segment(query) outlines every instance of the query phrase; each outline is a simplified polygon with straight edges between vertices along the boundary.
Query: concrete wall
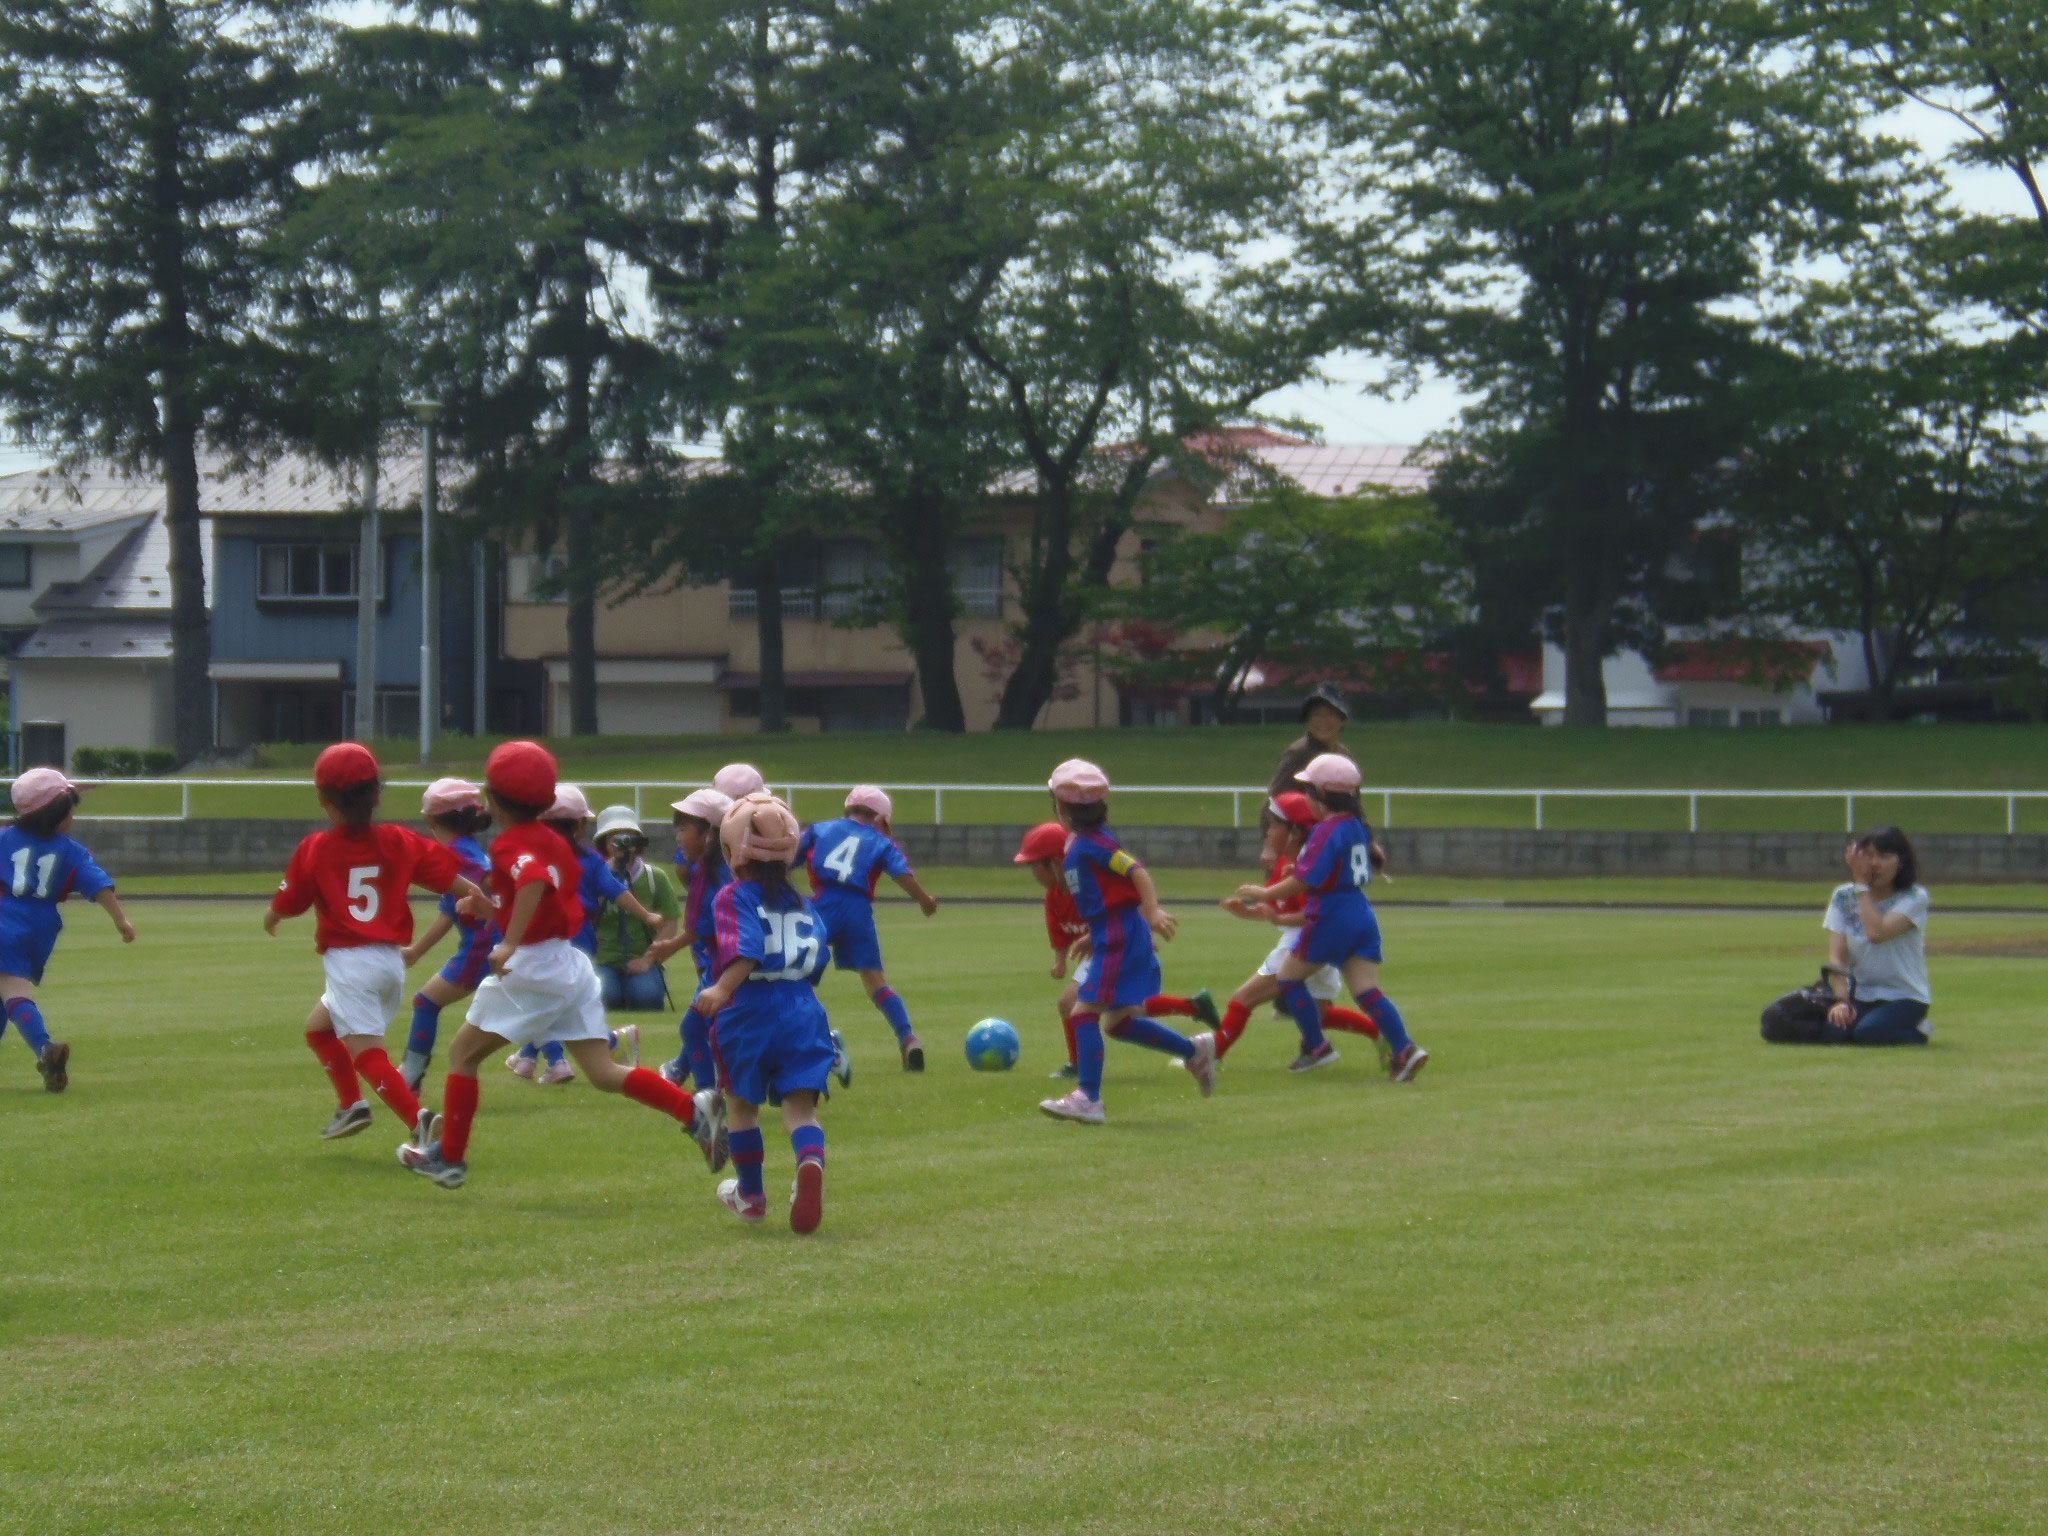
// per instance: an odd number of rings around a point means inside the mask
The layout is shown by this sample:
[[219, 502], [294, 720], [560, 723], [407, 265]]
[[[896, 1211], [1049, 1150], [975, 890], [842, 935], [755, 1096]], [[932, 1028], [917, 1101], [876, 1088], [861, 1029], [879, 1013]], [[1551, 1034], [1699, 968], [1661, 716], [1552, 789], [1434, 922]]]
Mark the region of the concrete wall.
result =
[[[1411, 828], [1384, 834], [1396, 873], [1484, 878], [1549, 877], [1734, 877], [1839, 884], [1844, 838], [1838, 834], [1660, 833]], [[115, 874], [282, 870], [294, 846], [316, 823], [279, 820], [205, 820], [157, 822], [81, 818], [78, 835]], [[2048, 880], [2048, 835], [1929, 834], [1918, 839], [1923, 876], [1930, 885]], [[1163, 867], [1218, 867], [1255, 872], [1259, 838], [1255, 828], [1133, 827], [1123, 835], [1137, 856]], [[915, 864], [1008, 865], [1026, 828], [1018, 825], [905, 826], [898, 837]], [[651, 857], [666, 861], [674, 850], [671, 830], [660, 823], [648, 825]]]
[[172, 745], [172, 704], [169, 660], [150, 660], [16, 657], [13, 662], [16, 726], [25, 721], [63, 721], [66, 726], [66, 757], [81, 746], [145, 748]]

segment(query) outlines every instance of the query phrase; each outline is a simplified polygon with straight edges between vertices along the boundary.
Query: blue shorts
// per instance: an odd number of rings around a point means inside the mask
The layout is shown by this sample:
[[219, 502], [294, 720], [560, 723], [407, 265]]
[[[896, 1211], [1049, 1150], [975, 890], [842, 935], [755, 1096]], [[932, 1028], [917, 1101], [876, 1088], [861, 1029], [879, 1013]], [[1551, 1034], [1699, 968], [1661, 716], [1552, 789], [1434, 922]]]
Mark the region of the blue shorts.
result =
[[10, 926], [0, 930], [0, 974], [23, 977], [39, 985], [58, 936], [58, 929], [44, 933]]
[[1117, 912], [1090, 926], [1094, 948], [1085, 978], [1080, 981], [1079, 1001], [1098, 1010], [1139, 1006], [1159, 991], [1163, 977], [1150, 930], [1134, 907]]
[[1347, 903], [1335, 909], [1325, 909], [1304, 926], [1295, 951], [1299, 957], [1315, 965], [1341, 966], [1355, 956], [1378, 964], [1382, 959], [1382, 940], [1376, 915], [1368, 902]]
[[438, 972], [439, 978], [465, 993], [473, 992], [489, 971], [489, 956], [494, 944], [487, 932], [481, 930], [468, 937]]
[[772, 1092], [778, 1099], [798, 1091], [825, 1092], [835, 1055], [827, 1016], [808, 983], [742, 983], [733, 1003], [719, 1013], [710, 1032], [719, 1085], [732, 1095], [756, 1106], [767, 1103]]
[[861, 893], [842, 887], [826, 885], [812, 902], [825, 929], [835, 968], [845, 970], [882, 970], [883, 963], [876, 926], [873, 902]]

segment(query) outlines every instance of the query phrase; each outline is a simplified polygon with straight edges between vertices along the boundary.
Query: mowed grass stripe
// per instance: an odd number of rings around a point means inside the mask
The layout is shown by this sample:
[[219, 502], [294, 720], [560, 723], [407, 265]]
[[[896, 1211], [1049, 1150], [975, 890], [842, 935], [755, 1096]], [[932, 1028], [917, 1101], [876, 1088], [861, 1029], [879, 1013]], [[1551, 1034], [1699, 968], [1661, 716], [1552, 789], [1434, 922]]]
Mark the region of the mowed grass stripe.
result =
[[[470, 1187], [449, 1195], [397, 1169], [394, 1121], [338, 1145], [314, 1135], [332, 1106], [299, 1030], [320, 983], [305, 929], [265, 942], [250, 910], [142, 904], [143, 943], [123, 950], [94, 912], [75, 913], [45, 995], [53, 1026], [77, 1046], [73, 1092], [45, 1096], [17, 1043], [0, 1043], [0, 1151], [8, 1169], [0, 1337], [0, 1530], [666, 1531], [729, 1523], [765, 1531], [1610, 1530], [2026, 1530], [2042, 1501], [2043, 1193], [2035, 1028], [2041, 962], [1997, 953], [1937, 960], [1939, 1046], [1923, 1052], [1771, 1052], [1753, 1034], [1761, 1000], [1806, 978], [1814, 917], [1407, 912], [1389, 918], [1387, 985], [1437, 1059], [1411, 1091], [1378, 1080], [1364, 1041], [1306, 1081], [1286, 1075], [1292, 1029], [1262, 1013], [1205, 1103], [1154, 1055], [1111, 1046], [1107, 1128], [1055, 1126], [1034, 1111], [1060, 1050], [1041, 926], [1029, 910], [977, 908], [883, 915], [890, 969], [931, 1049], [924, 1078], [901, 1075], [885, 1024], [842, 974], [822, 994], [855, 1049], [856, 1083], [832, 1102], [827, 1224], [814, 1240], [736, 1227], [680, 1134], [639, 1107], [486, 1072]], [[1263, 935], [1216, 913], [1186, 907], [1167, 985], [1227, 990], [1257, 963]], [[1019, 1023], [1026, 1056], [1012, 1075], [970, 1074], [959, 1041], [988, 1012]], [[2013, 934], [2013, 920], [1941, 919], [1937, 939]], [[778, 1212], [791, 1161], [773, 1131], [767, 1172]], [[673, 1021], [641, 1020], [658, 1051]]]

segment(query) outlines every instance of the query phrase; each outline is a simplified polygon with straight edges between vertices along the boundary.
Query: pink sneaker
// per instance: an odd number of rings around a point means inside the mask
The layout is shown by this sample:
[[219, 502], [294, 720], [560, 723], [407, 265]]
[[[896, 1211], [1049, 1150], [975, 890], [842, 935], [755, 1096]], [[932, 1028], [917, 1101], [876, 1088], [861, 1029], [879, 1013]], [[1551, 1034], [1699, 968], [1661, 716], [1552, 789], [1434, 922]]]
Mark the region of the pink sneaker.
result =
[[573, 1081], [576, 1075], [566, 1058], [548, 1064], [537, 1080], [541, 1085], [557, 1085]]
[[1398, 1083], [1412, 1081], [1429, 1059], [1428, 1052], [1412, 1041], [1403, 1051], [1392, 1059], [1389, 1070], [1391, 1081]]
[[808, 1234], [816, 1230], [822, 1218], [823, 1164], [813, 1159], [808, 1159], [798, 1164], [792, 1192], [790, 1223], [792, 1231], [799, 1234]]
[[740, 1195], [738, 1179], [734, 1178], [722, 1181], [717, 1190], [717, 1198], [730, 1211], [744, 1221], [751, 1224], [760, 1222], [765, 1218], [766, 1210], [765, 1193], [750, 1200]]
[[1099, 1100], [1089, 1098], [1077, 1088], [1064, 1097], [1042, 1101], [1039, 1106], [1043, 1112], [1054, 1118], [1099, 1125], [1105, 1123], [1106, 1118], [1103, 1106]]
[[515, 1051], [506, 1061], [507, 1068], [515, 1075], [530, 1080], [535, 1077], [535, 1059], [527, 1057]]

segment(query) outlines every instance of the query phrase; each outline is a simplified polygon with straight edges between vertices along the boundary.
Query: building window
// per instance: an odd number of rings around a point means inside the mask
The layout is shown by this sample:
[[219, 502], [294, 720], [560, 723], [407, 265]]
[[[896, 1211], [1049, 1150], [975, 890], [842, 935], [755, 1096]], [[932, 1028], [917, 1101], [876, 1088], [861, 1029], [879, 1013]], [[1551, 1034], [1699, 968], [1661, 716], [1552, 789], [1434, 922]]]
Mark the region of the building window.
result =
[[539, 554], [509, 554], [504, 561], [506, 601], [519, 604], [567, 603], [567, 594], [560, 584], [568, 568], [567, 556], [562, 553]]
[[1687, 725], [1697, 727], [1728, 727], [1732, 724], [1731, 711], [1724, 708], [1691, 708], [1687, 714]]
[[354, 598], [358, 591], [358, 548], [353, 544], [296, 543], [259, 545], [258, 598], [275, 601], [312, 601]]
[[963, 538], [955, 543], [949, 559], [958, 599], [965, 617], [986, 619], [1002, 617], [1004, 543], [999, 537]]
[[888, 560], [877, 546], [865, 540], [837, 539], [823, 543], [820, 553], [820, 608], [823, 618], [842, 619], [874, 606], [886, 589], [889, 578]]
[[1782, 711], [1775, 708], [1767, 709], [1741, 710], [1737, 718], [1740, 726], [1775, 726], [1782, 723]]
[[31, 587], [31, 548], [28, 544], [12, 543], [0, 543], [0, 589], [25, 589]]

